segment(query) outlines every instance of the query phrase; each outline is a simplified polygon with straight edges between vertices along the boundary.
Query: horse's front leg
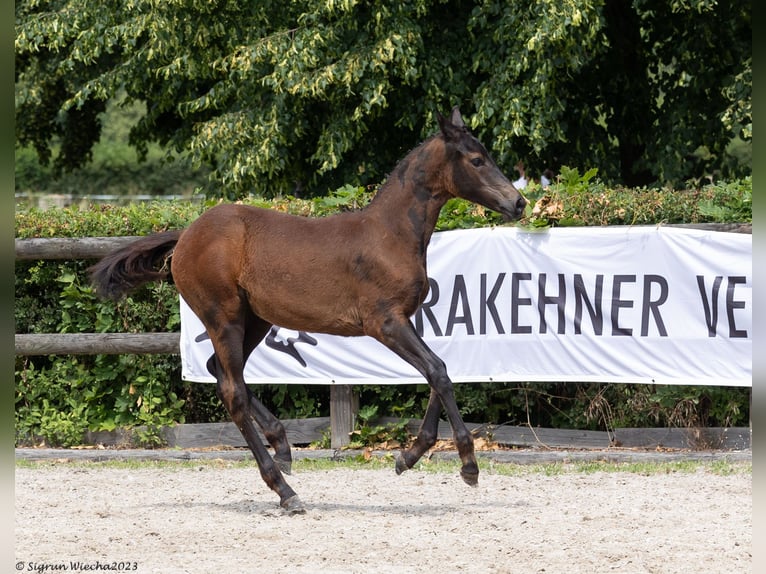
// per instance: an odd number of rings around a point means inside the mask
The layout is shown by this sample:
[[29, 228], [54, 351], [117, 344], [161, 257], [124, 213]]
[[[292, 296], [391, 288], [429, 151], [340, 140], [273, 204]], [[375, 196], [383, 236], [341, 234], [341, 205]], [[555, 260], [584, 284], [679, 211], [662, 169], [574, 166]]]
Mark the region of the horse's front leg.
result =
[[[411, 466], [433, 443], [438, 427], [439, 401], [444, 409], [453, 431], [453, 435], [462, 463], [461, 476], [466, 483], [472, 486], [477, 485], [479, 471], [474, 452], [473, 438], [463, 421], [456, 403], [452, 384], [443, 361], [429, 348], [417, 333], [408, 319], [404, 318], [397, 321], [392, 320], [385, 322], [378, 336], [380, 341], [417, 369], [427, 380], [432, 390], [432, 395], [415, 446], [408, 453], [403, 454], [403, 463], [397, 462], [397, 473]], [[434, 394], [440, 401], [434, 400]]]

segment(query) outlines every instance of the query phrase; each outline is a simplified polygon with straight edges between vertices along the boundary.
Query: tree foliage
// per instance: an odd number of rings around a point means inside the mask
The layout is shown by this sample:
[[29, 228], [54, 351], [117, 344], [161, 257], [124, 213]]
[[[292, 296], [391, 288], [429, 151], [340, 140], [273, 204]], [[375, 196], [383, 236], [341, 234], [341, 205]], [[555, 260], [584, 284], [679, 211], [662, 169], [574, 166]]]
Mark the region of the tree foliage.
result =
[[435, 129], [433, 113], [458, 104], [507, 173], [520, 157], [534, 170], [563, 165], [597, 168], [605, 180], [639, 186], [653, 181], [677, 183], [704, 175], [742, 176], [750, 172], [725, 152], [733, 138], [751, 139], [752, 40], [750, 0], [549, 0], [509, 3], [498, 0], [346, 0], [249, 2], [194, 0], [22, 0], [16, 3], [16, 143], [35, 147], [41, 160], [62, 169], [76, 169], [88, 161], [107, 101], [119, 94], [146, 104], [146, 113], [131, 128], [130, 141], [143, 156], [150, 141], [189, 156], [196, 165], [212, 166], [209, 194], [233, 198], [248, 194], [320, 194], [345, 184], [378, 183], [408, 149]]

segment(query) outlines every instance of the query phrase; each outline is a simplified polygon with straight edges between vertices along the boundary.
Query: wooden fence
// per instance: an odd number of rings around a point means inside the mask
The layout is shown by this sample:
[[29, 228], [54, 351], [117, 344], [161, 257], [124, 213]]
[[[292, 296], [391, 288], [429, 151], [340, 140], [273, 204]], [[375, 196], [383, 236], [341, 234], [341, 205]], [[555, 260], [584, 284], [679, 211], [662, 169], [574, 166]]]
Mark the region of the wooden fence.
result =
[[[721, 448], [750, 448], [749, 429], [658, 429], [620, 429], [621, 439], [610, 433], [586, 434], [594, 431], [557, 431], [550, 429], [530, 429], [526, 427], [499, 427], [490, 435], [494, 440], [511, 445], [529, 445], [582, 448], [586, 446], [626, 446], [686, 448], [705, 445], [717, 445]], [[180, 333], [88, 333], [66, 334], [15, 334], [15, 355], [95, 354], [180, 354]], [[111, 251], [134, 241], [138, 237], [50, 238], [15, 239], [16, 260], [34, 260], [99, 259]], [[350, 385], [331, 385], [330, 419], [310, 419], [306, 422], [288, 421], [288, 433], [293, 443], [311, 442], [321, 437], [320, 429], [331, 428], [331, 448], [341, 448], [349, 443], [349, 434], [353, 431], [358, 404]], [[209, 446], [207, 437], [213, 436], [217, 445], [240, 446], [241, 437], [229, 427], [217, 425], [180, 425], [165, 431], [165, 438], [171, 446]], [[752, 234], [752, 224], [679, 224], [672, 227], [681, 227]], [[91, 434], [90, 441], [112, 444], [125, 440], [128, 435], [119, 433]], [[474, 425], [474, 433], [487, 435], [487, 427]], [[450, 437], [448, 428], [440, 427], [440, 438]], [[411, 430], [416, 431], [419, 421], [410, 421]], [[305, 428], [314, 428], [308, 441]], [[188, 436], [198, 436], [199, 440], [190, 440]], [[588, 437], [584, 444], [581, 437]]]
[[[95, 354], [180, 354], [180, 332], [168, 333], [115, 333], [15, 334], [15, 355]], [[132, 236], [117, 237], [49, 238], [15, 239], [16, 260], [44, 260], [99, 259], [108, 253], [137, 239]], [[349, 443], [349, 435], [353, 429], [358, 406], [351, 387], [346, 385], [332, 385], [330, 395], [330, 409], [331, 415], [325, 425], [330, 427], [332, 448], [340, 448]], [[115, 439], [104, 436], [103, 440], [109, 442]], [[314, 440], [321, 438], [321, 434], [315, 434]], [[119, 432], [115, 436], [119, 439]]]
[[[525, 426], [498, 425], [466, 423], [474, 437], [484, 439], [481, 444], [477, 443], [479, 450], [494, 449], [498, 444], [507, 447], [532, 447], [540, 449], [631, 449], [744, 450], [751, 448], [751, 429], [747, 427], [707, 428], [622, 428], [606, 431], [536, 428]], [[233, 422], [185, 424], [160, 429], [160, 435], [169, 447], [188, 449], [247, 448], [244, 438]], [[306, 445], [322, 439], [331, 423], [330, 417], [283, 420], [289, 443], [295, 445]], [[111, 431], [88, 432], [84, 441], [89, 444], [116, 447], [140, 447], [140, 428]], [[439, 421], [437, 440], [444, 441], [452, 438], [451, 428], [446, 421]], [[390, 417], [382, 417], [369, 422], [373, 425], [397, 424], [401, 419]], [[412, 435], [416, 434], [422, 421], [417, 418], [407, 422], [407, 429]], [[266, 445], [266, 439], [259, 433]]]

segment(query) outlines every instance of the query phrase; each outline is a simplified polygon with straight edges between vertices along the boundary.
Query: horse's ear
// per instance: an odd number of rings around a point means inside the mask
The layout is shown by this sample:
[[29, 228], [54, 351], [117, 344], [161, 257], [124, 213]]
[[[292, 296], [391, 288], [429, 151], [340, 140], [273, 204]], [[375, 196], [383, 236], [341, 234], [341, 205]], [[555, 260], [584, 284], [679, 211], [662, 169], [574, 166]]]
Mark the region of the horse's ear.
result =
[[454, 106], [451, 112], [450, 120], [453, 125], [457, 127], [464, 128], [465, 126], [461, 115], [458, 106]]
[[457, 105], [452, 110], [449, 119], [444, 118], [441, 114], [437, 112], [437, 119], [442, 133], [447, 141], [458, 139], [462, 133], [466, 132], [466, 128]]

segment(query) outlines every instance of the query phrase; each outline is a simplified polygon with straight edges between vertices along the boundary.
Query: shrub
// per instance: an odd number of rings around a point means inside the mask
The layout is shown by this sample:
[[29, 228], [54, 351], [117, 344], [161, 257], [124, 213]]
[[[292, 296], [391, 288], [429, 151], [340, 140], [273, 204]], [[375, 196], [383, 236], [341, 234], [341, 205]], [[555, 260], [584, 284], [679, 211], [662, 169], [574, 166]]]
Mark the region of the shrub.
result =
[[[19, 444], [45, 443], [65, 446], [79, 443], [85, 430], [110, 430], [120, 426], [146, 425], [145, 441], [155, 443], [159, 426], [183, 422], [212, 422], [227, 418], [212, 386], [181, 382], [178, 358], [164, 355], [16, 357], [16, 439]], [[749, 420], [749, 389], [541, 383], [456, 384], [456, 396], [467, 421], [522, 424], [568, 428], [607, 428], [619, 426], [737, 425]], [[752, 221], [752, 183], [750, 178], [683, 190], [606, 188], [591, 170], [582, 174], [564, 167], [558, 181], [545, 190], [533, 183], [525, 192], [531, 202], [522, 225], [600, 225]], [[15, 321], [17, 333], [117, 332], [160, 332], [180, 330], [180, 322], [176, 290], [167, 283], [150, 284], [118, 304], [97, 300], [86, 280], [87, 261], [16, 261]], [[166, 229], [186, 227], [213, 202], [157, 201], [123, 206], [95, 205], [47, 210], [31, 209], [17, 211], [15, 222], [17, 238], [142, 235]], [[329, 415], [329, 387], [281, 385], [253, 386], [254, 393], [281, 419]], [[345, 185], [326, 197], [310, 199], [280, 198], [269, 201], [253, 198], [246, 202], [311, 217], [365, 206], [376, 190]], [[411, 386], [366, 386], [359, 389], [363, 403], [383, 416], [421, 417], [429, 396], [427, 384]], [[501, 218], [479, 206], [455, 199], [445, 205], [436, 228], [442, 230], [498, 224]]]

